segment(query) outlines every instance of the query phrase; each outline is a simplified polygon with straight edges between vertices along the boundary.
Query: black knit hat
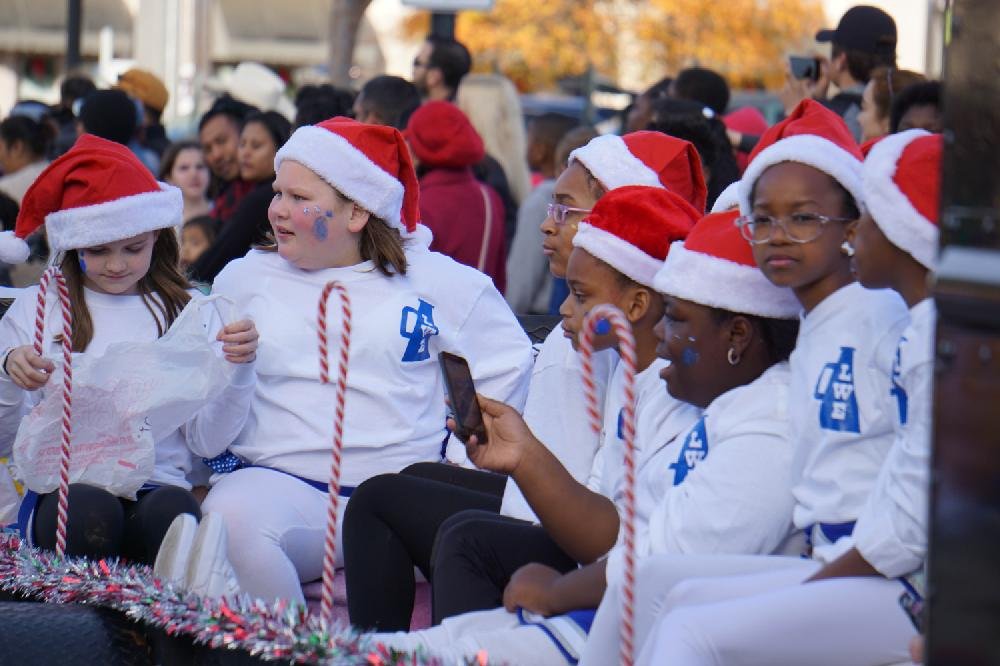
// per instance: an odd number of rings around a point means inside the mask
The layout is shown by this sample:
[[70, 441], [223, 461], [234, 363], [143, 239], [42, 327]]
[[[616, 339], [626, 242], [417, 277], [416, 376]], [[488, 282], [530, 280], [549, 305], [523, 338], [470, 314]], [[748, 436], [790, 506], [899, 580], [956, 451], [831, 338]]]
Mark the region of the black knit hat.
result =
[[138, 121], [138, 109], [135, 102], [123, 91], [115, 89], [94, 91], [84, 99], [80, 110], [79, 117], [84, 126], [86, 132], [121, 144], [126, 145], [131, 141], [136, 130]]

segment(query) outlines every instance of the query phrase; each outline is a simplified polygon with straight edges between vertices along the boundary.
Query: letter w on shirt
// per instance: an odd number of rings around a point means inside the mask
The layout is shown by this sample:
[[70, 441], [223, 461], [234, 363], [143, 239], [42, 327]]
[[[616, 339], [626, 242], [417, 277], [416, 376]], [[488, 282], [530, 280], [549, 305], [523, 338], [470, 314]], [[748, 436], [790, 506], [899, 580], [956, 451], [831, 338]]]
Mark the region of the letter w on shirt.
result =
[[814, 398], [820, 401], [819, 417], [821, 428], [835, 431], [860, 433], [857, 402], [853, 377], [853, 359], [855, 350], [851, 347], [841, 347], [839, 359], [833, 363], [827, 363], [821, 372], [814, 390]]
[[677, 486], [683, 482], [689, 472], [695, 468], [697, 464], [707, 456], [709, 447], [705, 429], [705, 417], [704, 416], [691, 428], [686, 437], [677, 461], [669, 466], [669, 469], [674, 470], [674, 478], [673, 485]]

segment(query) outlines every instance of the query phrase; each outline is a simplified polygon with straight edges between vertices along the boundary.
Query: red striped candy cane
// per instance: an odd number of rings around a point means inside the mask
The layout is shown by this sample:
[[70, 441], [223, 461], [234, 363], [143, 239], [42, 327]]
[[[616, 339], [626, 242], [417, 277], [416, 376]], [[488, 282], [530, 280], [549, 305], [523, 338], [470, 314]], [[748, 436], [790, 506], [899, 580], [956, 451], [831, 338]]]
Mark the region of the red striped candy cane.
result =
[[36, 311], [36, 321], [34, 350], [37, 355], [42, 356], [44, 351], [43, 340], [44, 335], [46, 299], [51, 280], [56, 281], [58, 295], [63, 322], [62, 331], [63, 369], [62, 404], [62, 419], [59, 481], [57, 501], [56, 550], [57, 557], [65, 554], [66, 533], [68, 514], [68, 500], [70, 469], [71, 422], [72, 406], [72, 367], [71, 363], [72, 343], [72, 315], [67, 285], [64, 277], [58, 267], [52, 266], [45, 271], [40, 280]]
[[635, 520], [636, 510], [635, 487], [636, 482], [635, 415], [636, 404], [635, 381], [637, 362], [635, 343], [630, 324], [620, 310], [609, 304], [595, 306], [584, 320], [581, 348], [587, 408], [592, 428], [599, 433], [602, 425], [597, 399], [592, 360], [594, 338], [599, 324], [603, 321], [609, 322], [618, 341], [618, 349], [625, 368], [624, 383], [625, 400], [623, 413], [624, 465], [624, 516], [625, 578], [623, 616], [621, 628], [621, 664], [631, 666], [634, 656], [635, 553]]
[[318, 331], [320, 366], [320, 381], [324, 384], [330, 383], [329, 372], [327, 323], [327, 302], [332, 291], [336, 291], [340, 297], [342, 317], [342, 327], [335, 399], [335, 411], [332, 456], [329, 485], [329, 498], [326, 535], [324, 546], [323, 581], [321, 603], [321, 618], [328, 627], [332, 621], [337, 521], [342, 457], [344, 420], [352, 315], [350, 301], [346, 288], [340, 282], [330, 282], [325, 285], [320, 298], [318, 313]]

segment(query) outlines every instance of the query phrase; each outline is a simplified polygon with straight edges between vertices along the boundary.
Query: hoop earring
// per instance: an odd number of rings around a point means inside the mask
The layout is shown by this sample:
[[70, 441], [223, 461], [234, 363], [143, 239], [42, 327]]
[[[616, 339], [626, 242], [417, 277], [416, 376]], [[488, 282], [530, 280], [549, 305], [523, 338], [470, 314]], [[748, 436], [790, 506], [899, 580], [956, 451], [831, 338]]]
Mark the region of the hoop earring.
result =
[[730, 347], [727, 353], [727, 361], [731, 366], [735, 366], [739, 364], [741, 360], [741, 356], [737, 353], [734, 347]]
[[853, 257], [855, 253], [853, 246], [851, 245], [849, 241], [845, 240], [840, 247], [841, 252], [848, 257]]

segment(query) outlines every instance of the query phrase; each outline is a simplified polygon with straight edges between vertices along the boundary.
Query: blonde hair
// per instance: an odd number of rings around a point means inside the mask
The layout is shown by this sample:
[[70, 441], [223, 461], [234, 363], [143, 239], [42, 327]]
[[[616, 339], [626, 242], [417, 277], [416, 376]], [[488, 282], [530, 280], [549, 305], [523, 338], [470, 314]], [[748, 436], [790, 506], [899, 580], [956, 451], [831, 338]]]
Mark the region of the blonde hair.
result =
[[467, 116], [483, 140], [487, 154], [497, 160], [503, 168], [514, 199], [519, 205], [531, 190], [530, 177], [526, 159], [526, 136], [521, 106], [517, 90], [508, 78], [494, 74], [471, 74], [464, 76], [456, 94], [456, 104]]

